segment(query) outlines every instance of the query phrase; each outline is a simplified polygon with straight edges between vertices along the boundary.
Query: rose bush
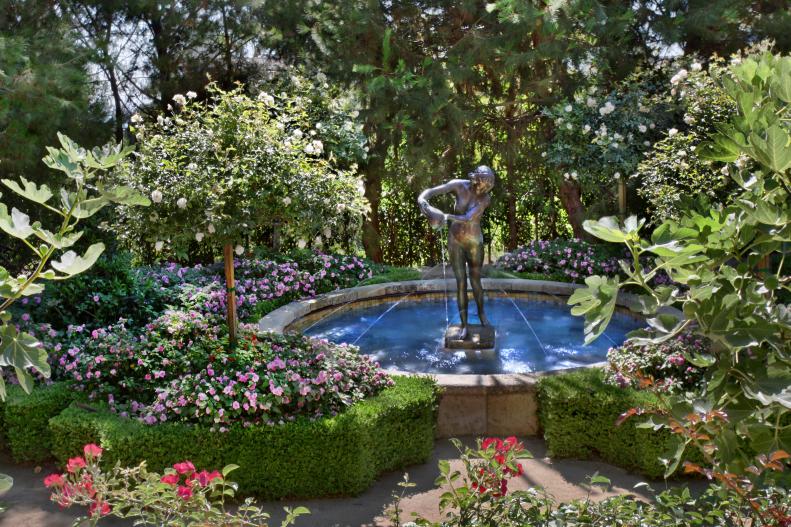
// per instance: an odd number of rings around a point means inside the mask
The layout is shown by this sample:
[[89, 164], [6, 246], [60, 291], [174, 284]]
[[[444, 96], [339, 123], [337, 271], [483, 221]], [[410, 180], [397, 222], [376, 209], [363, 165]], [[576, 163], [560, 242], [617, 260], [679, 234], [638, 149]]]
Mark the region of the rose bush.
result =
[[[44, 478], [44, 485], [51, 490], [51, 500], [62, 507], [83, 506], [88, 507], [87, 516], [76, 519], [75, 525], [96, 525], [105, 517], [131, 518], [142, 525], [218, 525], [242, 527], [264, 527], [269, 516], [250, 499], [245, 500], [234, 512], [226, 510], [226, 501], [233, 498], [237, 488], [236, 484], [227, 480], [227, 476], [238, 467], [230, 465], [219, 471], [198, 470], [190, 461], [176, 463], [162, 475], [147, 470], [145, 463], [129, 468], [123, 468], [117, 465], [107, 472], [101, 469], [100, 462], [103, 450], [95, 444], [85, 444], [82, 456], [70, 457], [64, 473], [53, 473]], [[292, 525], [295, 518], [309, 512], [305, 507], [286, 509], [287, 516], [281, 526]]]

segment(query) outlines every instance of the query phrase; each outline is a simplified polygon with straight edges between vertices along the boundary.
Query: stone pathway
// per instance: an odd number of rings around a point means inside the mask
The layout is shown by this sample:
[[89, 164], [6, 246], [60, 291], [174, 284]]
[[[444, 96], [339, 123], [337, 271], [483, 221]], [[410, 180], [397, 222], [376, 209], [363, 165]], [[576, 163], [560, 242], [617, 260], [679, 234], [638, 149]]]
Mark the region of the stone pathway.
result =
[[[604, 493], [597, 488], [591, 490], [592, 498], [598, 500], [608, 496], [632, 493], [645, 498], [642, 487], [639, 494], [632, 488], [644, 479], [621, 469], [599, 461], [553, 460], [546, 457], [546, 448], [543, 440], [535, 438], [524, 439], [525, 446], [536, 458], [525, 462], [525, 475], [513, 481], [509, 487], [512, 491], [540, 484], [559, 500], [564, 501], [585, 497], [589, 492], [585, 479], [596, 472], [610, 478], [614, 487]], [[311, 509], [311, 515], [299, 518], [296, 527], [386, 527], [390, 525], [384, 510], [392, 501], [392, 493], [403, 490], [397, 485], [403, 478], [403, 471], [383, 475], [370, 489], [359, 496], [348, 498], [268, 502], [264, 505], [273, 515], [269, 526], [279, 526], [283, 507], [303, 505]], [[68, 527], [81, 511], [75, 510], [62, 510], [48, 500], [48, 493], [42, 482], [45, 475], [55, 470], [52, 466], [41, 467], [17, 466], [5, 459], [0, 462], [0, 472], [12, 475], [15, 480], [14, 488], [0, 499], [9, 508], [0, 518], [0, 527]], [[461, 469], [462, 465], [455, 448], [448, 440], [439, 440], [429, 463], [406, 468], [410, 478], [417, 486], [407, 490], [408, 497], [402, 501], [402, 522], [411, 520], [411, 512], [417, 512], [428, 519], [440, 520], [437, 505], [442, 490], [435, 488], [433, 483], [438, 474], [437, 463], [440, 459], [449, 459], [453, 468]], [[99, 525], [116, 526], [131, 526], [131, 521], [104, 521]], [[651, 485], [658, 490], [665, 487], [665, 482], [655, 482]], [[475, 444], [472, 438], [466, 438], [465, 443], [469, 445]]]

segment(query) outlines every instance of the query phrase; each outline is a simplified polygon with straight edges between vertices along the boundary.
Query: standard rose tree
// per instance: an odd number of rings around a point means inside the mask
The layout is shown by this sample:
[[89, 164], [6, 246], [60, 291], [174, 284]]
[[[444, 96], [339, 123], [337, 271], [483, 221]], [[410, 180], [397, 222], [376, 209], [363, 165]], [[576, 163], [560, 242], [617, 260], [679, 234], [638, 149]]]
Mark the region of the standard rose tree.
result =
[[138, 153], [119, 170], [119, 179], [150, 196], [155, 205], [147, 211], [123, 209], [115, 225], [121, 239], [129, 245], [147, 244], [157, 253], [186, 258], [191, 247], [201, 243], [223, 248], [228, 293], [227, 316], [231, 341], [235, 342], [236, 326], [234, 284], [234, 255], [244, 254], [246, 241], [254, 231], [278, 225], [290, 239], [319, 243], [351, 218], [359, 218], [368, 210], [353, 168], [341, 168], [322, 141], [323, 128], [308, 118], [304, 98], [262, 93], [256, 98], [249, 97], [239, 88], [226, 92], [210, 84], [208, 102], [196, 102], [191, 95], [174, 97], [175, 109], [171, 114], [147, 123], [137, 116], [132, 130], [139, 143]]

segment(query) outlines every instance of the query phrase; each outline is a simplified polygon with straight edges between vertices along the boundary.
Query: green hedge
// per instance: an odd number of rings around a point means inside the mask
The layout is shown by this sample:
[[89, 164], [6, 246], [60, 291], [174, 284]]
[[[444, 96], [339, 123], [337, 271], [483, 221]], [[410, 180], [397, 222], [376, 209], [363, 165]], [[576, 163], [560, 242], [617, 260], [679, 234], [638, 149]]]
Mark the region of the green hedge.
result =
[[658, 458], [669, 458], [677, 447], [679, 439], [666, 430], [655, 431], [635, 427], [642, 419], [636, 416], [616, 428], [615, 422], [622, 413], [633, 407], [655, 407], [658, 403], [657, 397], [648, 392], [619, 388], [605, 383], [602, 369], [589, 369], [581, 371], [544, 377], [538, 382], [539, 416], [550, 455], [557, 457], [572, 457], [584, 459], [596, 455], [613, 464], [653, 477], [662, 477], [665, 469]]
[[2, 405], [2, 434], [3, 445], [7, 447], [16, 462], [40, 462], [51, 458], [52, 438], [48, 424], [50, 419], [60, 413], [81, 395], [65, 383], [56, 383], [48, 386], [36, 385], [31, 394], [27, 394], [18, 386], [9, 386], [6, 402]]
[[50, 420], [50, 429], [54, 438], [53, 453], [61, 463], [80, 452], [83, 445], [89, 442], [100, 444], [105, 450], [103, 461], [111, 465], [118, 461], [123, 465], [134, 465], [145, 459], [149, 468], [158, 471], [179, 461], [190, 460], [199, 468], [219, 469], [228, 464], [240, 465], [233, 478], [239, 485], [240, 493], [270, 499], [289, 497], [299, 498], [355, 494], [367, 489], [379, 473], [428, 460], [433, 448], [438, 392], [435, 382], [426, 378], [395, 377], [395, 385], [375, 397], [359, 402], [338, 416], [311, 422], [305, 419], [273, 427], [261, 426], [246, 428], [235, 426], [225, 433], [210, 432], [208, 428], [175, 423], [146, 426], [134, 420], [124, 419], [104, 410], [88, 411], [83, 407], [72, 406]]

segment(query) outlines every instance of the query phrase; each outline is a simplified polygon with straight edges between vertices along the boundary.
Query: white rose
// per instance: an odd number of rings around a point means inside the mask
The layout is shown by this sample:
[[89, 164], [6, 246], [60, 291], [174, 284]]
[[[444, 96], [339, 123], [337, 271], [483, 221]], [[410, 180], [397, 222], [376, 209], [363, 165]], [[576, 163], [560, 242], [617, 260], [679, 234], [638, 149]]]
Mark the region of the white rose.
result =
[[205, 235], [201, 232], [196, 232], [195, 237], [196, 241], [200, 242], [203, 240], [204, 236]]
[[671, 84], [675, 85], [684, 80], [688, 75], [688, 71], [685, 69], [680, 69], [670, 80]]
[[211, 234], [213, 234], [217, 231], [216, 230], [214, 225], [210, 223], [207, 227], [207, 231]]
[[597, 103], [596, 99], [592, 98], [593, 97], [588, 96], [586, 100], [586, 105], [590, 108], [591, 108], [595, 107]]
[[566, 105], [564, 109], [566, 113], [567, 112], [571, 112], [572, 111], [572, 107], [569, 103], [569, 105]]
[[317, 236], [314, 240], [314, 244], [321, 246], [323, 241], [321, 236]]
[[237, 245], [235, 248], [235, 253], [240, 256], [244, 253], [244, 247], [240, 245]]
[[292, 201], [290, 197], [286, 196], [287, 197], [284, 197], [282, 201], [285, 206], [289, 206], [290, 205]]
[[646, 141], [648, 140], [644, 141], [644, 143], [643, 143], [645, 147], [650, 147], [651, 145], [650, 141]]
[[322, 232], [325, 238], [329, 239], [331, 236], [331, 230], [329, 226], [325, 226]]
[[693, 71], [701, 71], [702, 69], [702, 65], [698, 62], [694, 62], [696, 63], [691, 64], [690, 69]]
[[302, 138], [304, 134], [303, 133], [300, 129], [295, 129], [292, 133], [293, 136], [299, 139], [300, 138]]
[[573, 127], [571, 123], [567, 123], [566, 125], [566, 129], [571, 130], [573, 129]]
[[158, 253], [159, 252], [163, 249], [164, 245], [164, 242], [162, 241], [156, 241], [155, 244], [155, 249]]
[[155, 203], [159, 203], [163, 200], [163, 196], [162, 192], [158, 190], [155, 190], [151, 192], [151, 200]]
[[590, 125], [586, 124], [583, 128], [583, 132], [586, 133], [590, 132], [591, 129]]
[[177, 206], [181, 209], [185, 209], [187, 205], [187, 199], [182, 197], [177, 200]]
[[655, 123], [650, 123], [649, 126], [650, 129], [655, 129], [656, 126]]
[[183, 95], [179, 94], [177, 94], [173, 96], [173, 101], [182, 106], [186, 104], [186, 99]]
[[679, 131], [675, 128], [672, 128], [668, 130], [668, 136], [671, 137], [677, 134], [678, 132]]
[[686, 124], [691, 125], [695, 123], [695, 121], [694, 117], [689, 114], [686, 114], [683, 119]]
[[321, 154], [323, 151], [323, 145], [322, 141], [318, 140], [313, 140], [311, 144], [312, 144], [313, 147], [316, 154]]
[[315, 153], [315, 150], [312, 144], [310, 143], [308, 143], [304, 148], [304, 152], [307, 154], [311, 155]]
[[648, 132], [647, 131], [648, 128], [645, 125], [641, 124], [638, 126], [638, 130], [642, 133]]
[[268, 106], [273, 106], [275, 102], [274, 97], [266, 92], [260, 92], [258, 96], [258, 99]]
[[186, 97], [190, 99], [194, 99], [197, 97], [197, 93], [193, 91], [189, 91], [186, 93]]
[[305, 248], [307, 244], [305, 240], [303, 239], [299, 239], [297, 243], [297, 245], [299, 249], [303, 249]]
[[131, 122], [135, 124], [137, 124], [143, 121], [143, 120], [142, 116], [136, 113], [137, 114], [132, 115], [130, 119]]
[[616, 172], [613, 176], [613, 178], [617, 180], [620, 179], [621, 176], [619, 172]]

